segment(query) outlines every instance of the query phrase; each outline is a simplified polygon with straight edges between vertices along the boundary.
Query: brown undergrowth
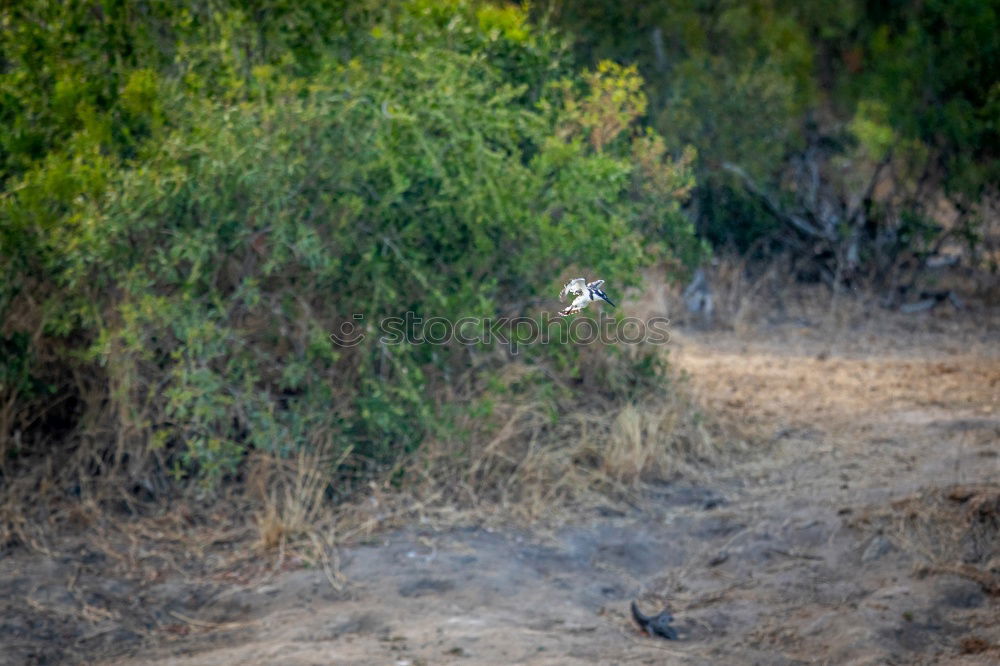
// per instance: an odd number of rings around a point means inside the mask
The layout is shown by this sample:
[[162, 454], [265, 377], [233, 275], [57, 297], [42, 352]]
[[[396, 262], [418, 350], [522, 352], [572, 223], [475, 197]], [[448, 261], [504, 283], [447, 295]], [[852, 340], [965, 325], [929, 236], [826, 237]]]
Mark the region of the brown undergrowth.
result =
[[[718, 463], [742, 450], [745, 444], [713, 422], [693, 400], [684, 378], [673, 371], [663, 387], [638, 401], [615, 404], [582, 390], [571, 394], [566, 415], [555, 421], [545, 407], [529, 400], [512, 400], [496, 406], [491, 434], [469, 446], [445, 440], [432, 441], [407, 462], [402, 474], [404, 488], [408, 487], [429, 506], [460, 507], [478, 514], [498, 514], [506, 518], [533, 520], [555, 517], [561, 507], [570, 507], [593, 500], [622, 500], [640, 494], [644, 482], [698, 474], [699, 466]], [[507, 369], [511, 376], [538, 371], [530, 367], [515, 364]]]
[[[0, 488], [0, 548], [23, 547], [53, 558], [83, 548], [96, 552], [123, 578], [152, 581], [167, 575], [260, 579], [292, 566], [321, 566], [335, 590], [343, 586], [337, 563], [338, 547], [414, 520], [442, 524], [497, 522], [559, 523], [581, 506], [634, 501], [648, 482], [698, 474], [698, 470], [745, 450], [745, 442], [709, 417], [691, 397], [686, 378], [665, 363], [667, 351], [636, 348], [614, 356], [597, 347], [585, 350], [579, 379], [563, 379], [536, 364], [514, 360], [505, 366], [497, 384], [504, 387], [529, 383], [541, 376], [559, 381], [555, 395], [538, 402], [532, 392], [499, 391], [487, 416], [470, 414], [458, 425], [463, 437], [432, 439], [388, 469], [376, 472], [349, 488], [338, 470], [349, 468], [349, 453], [321, 447], [285, 458], [258, 451], [249, 453], [238, 474], [223, 484], [221, 491], [206, 492], [195, 485], [135, 485], [133, 468], [94, 458], [99, 448], [82, 441], [72, 448], [53, 446], [52, 453], [29, 468], [10, 469]], [[593, 384], [593, 378], [624, 372], [645, 355], [653, 359], [650, 382], [626, 400]]]
[[[261, 589], [286, 572], [311, 569], [322, 573], [327, 596], [348, 599], [354, 589], [340, 567], [342, 549], [377, 539], [382, 532], [407, 525], [444, 528], [459, 525], [521, 524], [538, 530], [571, 520], [585, 506], [626, 503], [637, 499], [648, 481], [698, 473], [699, 468], [733, 454], [732, 443], [699, 412], [679, 378], [657, 399], [610, 407], [593, 398], [554, 421], [549, 413], [527, 401], [496, 404], [491, 436], [483, 441], [434, 440], [392, 468], [372, 477], [366, 487], [346, 499], [338, 497], [334, 471], [343, 459], [321, 450], [286, 458], [255, 452], [247, 458], [240, 477], [212, 496], [201, 496], [194, 487], [176, 491], [167, 499], [138, 499], [110, 483], [91, 485], [86, 499], [72, 500], [56, 490], [51, 468], [0, 491], [0, 542], [9, 553], [22, 552], [7, 565], [43, 560], [55, 563], [64, 581], [0, 601], [0, 615], [18, 618], [36, 628], [18, 634], [45, 644], [46, 631], [74, 637], [59, 656], [84, 663], [94, 654], [115, 655], [141, 644], [165, 645], [175, 641], [209, 641], [244, 630], [248, 624], [196, 611], [210, 600], [225, 607], [223, 596], [246, 589]], [[46, 588], [71, 590], [71, 597], [47, 597]], [[115, 585], [115, 593], [102, 592], [105, 585]]]
[[925, 575], [954, 574], [978, 583], [986, 594], [1000, 596], [1000, 484], [957, 484], [939, 488], [934, 488], [868, 511], [856, 520], [859, 526], [880, 531], [900, 549], [918, 557], [917, 573]]
[[[969, 422], [962, 439], [970, 450], [986, 446], [993, 430], [981, 425], [997, 378], [993, 353], [933, 358], [912, 323], [917, 319], [935, 340], [965, 348], [983, 335], [950, 311], [864, 320], [860, 308], [832, 332], [820, 318], [828, 303], [789, 291], [785, 310], [749, 311], [747, 330], [766, 339], [749, 350], [733, 331], [677, 332], [674, 359], [660, 379], [625, 400], [602, 392], [595, 378], [612, 376], [650, 350], [634, 349], [619, 357], [585, 349], [579, 377], [562, 379], [554, 396], [534, 401], [530, 392], [496, 391], [489, 414], [469, 414], [460, 425], [467, 437], [436, 437], [389, 469], [378, 471], [346, 492], [329, 472], [349, 463], [343, 451], [320, 449], [283, 458], [254, 451], [216, 496], [191, 487], [157, 499], [115, 484], [113, 475], [81, 487], [75, 500], [56, 481], [74, 477], [73, 469], [51, 460], [1, 489], [0, 539], [26, 557], [28, 549], [67, 564], [65, 576], [83, 567], [79, 587], [96, 567], [106, 579], [144, 584], [182, 579], [201, 590], [260, 586], [288, 570], [309, 567], [321, 572], [337, 599], [352, 592], [340, 568], [341, 547], [377, 540], [391, 527], [513, 523], [539, 530], [584, 514], [584, 510], [640, 502], [647, 484], [678, 476], [707, 478], [748, 450], [762, 451], [766, 442], [790, 432], [823, 441], [853, 455], [871, 439], [866, 428], [898, 409], [931, 409], [925, 416], [902, 412], [892, 432], [945, 427], [936, 409], [950, 408]], [[913, 495], [913, 505], [878, 504], [866, 529], [879, 529], [905, 552], [927, 551], [919, 566], [927, 573], [958, 573], [994, 590], [997, 564], [980, 553], [997, 551], [996, 487], [966, 486], [967, 495], [954, 485]], [[42, 595], [33, 595], [34, 609], [13, 598], [12, 615], [69, 618], [98, 632], [107, 623], [129, 624], [129, 610], [91, 597], [58, 608]], [[134, 632], [157, 631], [157, 636], [207, 634], [224, 626], [189, 609], [163, 606], [169, 616], [131, 624]], [[505, 388], [528, 384], [550, 370], [515, 358], [497, 382]], [[631, 314], [671, 313], [660, 285], [626, 303]], [[770, 474], [782, 461], [762, 455], [741, 469]], [[951, 326], [971, 328], [965, 337], [946, 335]], [[687, 352], [705, 342], [713, 345], [693, 355]]]
[[[711, 293], [713, 310], [707, 328], [729, 330], [741, 335], [766, 327], [790, 323], [798, 323], [821, 328], [827, 333], [869, 327], [875, 322], [897, 326], [902, 334], [911, 332], [913, 321], [920, 321], [919, 314], [930, 312], [938, 321], [961, 320], [961, 326], [967, 330], [970, 312], [982, 312], [993, 317], [1000, 298], [1000, 272], [976, 269], [964, 265], [918, 270], [914, 268], [895, 272], [893, 280], [877, 280], [860, 276], [834, 289], [820, 282], [803, 281], [803, 260], [783, 254], [764, 261], [723, 252], [704, 269]], [[685, 311], [680, 287], [663, 284], [663, 305], [676, 323], [705, 328], [705, 316]], [[900, 316], [900, 309], [926, 302], [927, 309]], [[921, 300], [930, 294], [936, 294], [940, 299]], [[956, 299], [946, 297], [952, 292]]]
[[[494, 399], [488, 416], [470, 414], [457, 426], [466, 436], [433, 438], [389, 468], [349, 482], [336, 475], [351, 454], [322, 448], [284, 458], [255, 450], [218, 494], [206, 494], [197, 487], [169, 487], [154, 473], [134, 485], [134, 473], [116, 475], [116, 461], [101, 458], [96, 445], [83, 440], [70, 449], [53, 448], [53, 454], [0, 480], [0, 547], [21, 545], [43, 553], [54, 552], [60, 534], [101, 524], [108, 538], [116, 529], [163, 539], [164, 545], [200, 554], [203, 543], [247, 539], [253, 556], [273, 555], [278, 563], [295, 559], [328, 563], [337, 545], [409, 521], [557, 520], [583, 504], [636, 500], [646, 482], [682, 475], [692, 477], [708, 466], [718, 466], [747, 450], [751, 441], [757, 449], [768, 436], [737, 410], [696, 400], [685, 376], [667, 362], [658, 381], [627, 399], [603, 392], [593, 378], [607, 378], [651, 350], [635, 347], [613, 356], [596, 346], [584, 351], [578, 380], [568, 379], [530, 362], [514, 360], [505, 365], [498, 382], [509, 387], [544, 374], [562, 393], [546, 401], [508, 390]], [[733, 259], [721, 259], [709, 276], [716, 302], [716, 327], [742, 331], [795, 322], [823, 331], [855, 329], [880, 312], [873, 297], [853, 297], [791, 285], [789, 266], [778, 261], [761, 269]], [[632, 316], [664, 315], [685, 323], [676, 288], [649, 274], [645, 291], [632, 295], [626, 306]], [[667, 361], [670, 345], [656, 350], [657, 359]]]

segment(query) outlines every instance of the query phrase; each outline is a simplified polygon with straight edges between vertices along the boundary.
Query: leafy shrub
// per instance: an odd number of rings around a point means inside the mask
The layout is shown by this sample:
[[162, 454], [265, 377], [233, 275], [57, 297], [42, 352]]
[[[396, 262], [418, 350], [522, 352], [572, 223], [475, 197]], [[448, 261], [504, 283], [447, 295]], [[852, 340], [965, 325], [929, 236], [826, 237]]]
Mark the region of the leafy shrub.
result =
[[[12, 284], [32, 285], [35, 296], [6, 298], [6, 308], [33, 308], [44, 323], [44, 344], [60, 348], [68, 393], [85, 394], [76, 437], [109, 442], [94, 455], [101, 466], [126, 465], [136, 477], [154, 465], [180, 478], [194, 475], [209, 485], [234, 472], [249, 448], [285, 455], [305, 446], [335, 451], [345, 474], [365, 474], [413, 450], [429, 436], [458, 436], [464, 400], [481, 395], [505, 360], [491, 345], [386, 344], [372, 326], [387, 316], [485, 317], [524, 312], [556, 290], [567, 266], [579, 267], [625, 287], [644, 263], [695, 257], [701, 250], [677, 206], [691, 186], [691, 153], [672, 161], [661, 138], [634, 124], [645, 102], [635, 71], [602, 64], [594, 73], [571, 74], [556, 37], [529, 23], [522, 10], [470, 2], [433, 3], [417, 0], [357, 18], [347, 34], [299, 43], [302, 23], [320, 9], [296, 10], [282, 2], [260, 3], [256, 13], [231, 7], [200, 15], [160, 7], [159, 21], [173, 38], [100, 83], [112, 99], [81, 107], [86, 95], [67, 87], [64, 108], [79, 121], [64, 144], [67, 117], [51, 121], [40, 154], [8, 163], [3, 254]], [[580, 373], [577, 348], [533, 348], [531, 362], [560, 364], [566, 374]], [[337, 347], [329, 336], [362, 315], [368, 333], [355, 347]], [[121, 122], [129, 129], [125, 140], [107, 133]], [[468, 409], [485, 410], [485, 397]]]

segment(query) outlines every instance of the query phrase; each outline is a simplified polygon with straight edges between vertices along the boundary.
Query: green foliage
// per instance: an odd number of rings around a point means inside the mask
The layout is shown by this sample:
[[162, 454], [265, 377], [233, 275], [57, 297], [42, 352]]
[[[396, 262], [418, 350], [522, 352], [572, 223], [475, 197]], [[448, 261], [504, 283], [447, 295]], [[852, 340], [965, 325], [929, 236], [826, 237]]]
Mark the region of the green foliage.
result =
[[[701, 250], [678, 206], [692, 186], [690, 151], [672, 160], [661, 137], [636, 125], [646, 103], [636, 71], [607, 63], [578, 75], [568, 67], [559, 37], [529, 22], [523, 9], [462, 0], [401, 2], [384, 10], [343, 10], [344, 3], [294, 3], [277, 0], [245, 6], [219, 2], [206, 8], [156, 3], [143, 15], [115, 3], [42, 7], [54, 35], [35, 26], [3, 38], [9, 62], [0, 86], [17, 100], [5, 146], [22, 146], [5, 163], [3, 254], [11, 285], [32, 283], [47, 339], [73, 373], [95, 375], [108, 386], [106, 400], [93, 400], [79, 427], [100, 427], [133, 452], [157, 451], [179, 477], [195, 475], [209, 484], [234, 471], [250, 447], [285, 455], [301, 447], [332, 446], [356, 473], [391, 462], [430, 436], [451, 436], [459, 383], [478, 392], [505, 361], [485, 345], [386, 344], [375, 327], [386, 316], [493, 318], [555, 292], [565, 266], [583, 267], [621, 287], [631, 283], [644, 263], [696, 257]], [[530, 361], [578, 368], [579, 349], [536, 348]], [[360, 314], [369, 330], [357, 346], [337, 347], [329, 337]], [[41, 78], [28, 83], [29, 47], [71, 42], [64, 55], [46, 54], [37, 65]], [[114, 37], [84, 21], [87, 11], [99, 11]], [[26, 3], [3, 15], [6, 21], [34, 16]], [[0, 301], [7, 310], [36, 307], [13, 297]], [[490, 359], [468, 372], [470, 354]], [[323, 28], [305, 33], [313, 20]]]
[[661, 3], [615, 2], [608, 0], [585, 0], [581, 2], [549, 2], [556, 21], [578, 34], [578, 53], [585, 58], [606, 58], [639, 63], [651, 102], [647, 117], [670, 145], [695, 145], [698, 150], [694, 165], [701, 187], [694, 193], [702, 232], [714, 242], [744, 241], [775, 227], [775, 221], [758, 208], [718, 170], [721, 162], [737, 162], [757, 178], [770, 178], [778, 172], [786, 155], [801, 143], [798, 118], [816, 97], [816, 87], [812, 79], [813, 53], [808, 33], [779, 3], [771, 1], [704, 3], [676, 0]]
[[582, 131], [588, 135], [589, 142], [597, 152], [601, 152], [638, 118], [645, 113], [647, 103], [645, 95], [641, 92], [642, 82], [635, 66], [623, 67], [609, 61], [601, 61], [595, 72], [584, 74], [584, 80], [588, 89], [579, 100], [568, 88], [565, 95], [564, 110], [566, 115], [565, 128], [562, 133], [568, 136]]
[[[933, 199], [942, 195], [969, 212], [1000, 180], [1000, 4], [995, 0], [904, 2], [751, 0], [637, 2], [628, 0], [548, 0], [539, 11], [576, 35], [576, 51], [583, 60], [609, 59], [637, 63], [646, 82], [650, 122], [671, 145], [695, 144], [699, 157], [695, 165], [699, 185], [692, 198], [700, 229], [711, 241], [746, 246], [777, 231], [778, 221], [721, 168], [725, 162], [737, 164], [751, 178], [783, 199], [795, 199], [803, 184], [789, 177], [806, 152], [817, 166], [834, 161], [860, 174], [886, 159], [892, 160], [897, 190], [910, 192], [900, 207], [918, 215], [933, 207]], [[869, 232], [894, 237], [903, 211], [873, 208]], [[837, 195], [844, 200], [863, 198], [863, 186]], [[934, 192], [926, 191], [926, 183], [941, 183]]]
[[1000, 181], [1000, 132], [997, 98], [1000, 88], [1000, 3], [995, 0], [985, 2], [936, 0], [911, 5], [906, 3], [880, 8], [875, 24], [867, 26], [863, 48], [864, 68], [845, 84], [863, 104], [874, 97], [883, 104], [900, 138], [917, 141], [931, 148], [927, 155], [935, 164], [928, 165], [944, 179], [950, 194], [976, 201], [985, 188]]
[[891, 124], [887, 106], [879, 101], [866, 100], [859, 104], [855, 117], [851, 120], [850, 129], [870, 158], [876, 161], [883, 159], [897, 143], [897, 136]]

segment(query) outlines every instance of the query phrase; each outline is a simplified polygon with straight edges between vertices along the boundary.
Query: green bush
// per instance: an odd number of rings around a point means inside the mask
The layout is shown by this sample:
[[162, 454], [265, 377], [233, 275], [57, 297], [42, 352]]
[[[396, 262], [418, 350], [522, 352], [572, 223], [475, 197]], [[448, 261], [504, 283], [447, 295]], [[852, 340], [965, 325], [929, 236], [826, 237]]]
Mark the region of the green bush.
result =
[[[163, 9], [159, 19], [176, 40], [108, 74], [113, 98], [88, 107], [70, 85], [62, 115], [43, 125], [39, 153], [8, 162], [3, 253], [9, 276], [1, 302], [10, 311], [39, 303], [45, 343], [58, 349], [67, 374], [86, 375], [106, 391], [105, 399], [86, 399], [76, 435], [111, 437], [120, 460], [158, 459], [179, 478], [193, 475], [210, 484], [233, 472], [250, 448], [285, 454], [302, 447], [326, 447], [341, 453], [349, 472], [358, 474], [393, 461], [431, 436], [454, 436], [459, 394], [475, 397], [505, 360], [488, 346], [384, 344], [373, 328], [356, 347], [337, 347], [329, 336], [360, 314], [369, 328], [389, 316], [488, 318], [507, 312], [533, 314], [532, 304], [555, 294], [569, 266], [601, 276], [619, 288], [632, 283], [641, 264], [696, 257], [701, 250], [678, 206], [691, 186], [690, 153], [673, 161], [661, 138], [635, 125], [644, 101], [635, 71], [608, 64], [584, 75], [572, 74], [556, 36], [530, 23], [522, 10], [464, 1], [437, 3], [416, 0], [382, 12], [363, 12], [322, 39], [304, 41], [297, 28], [313, 13], [282, 2], [258, 3], [257, 12], [228, 8], [201, 15], [197, 30], [190, 11]], [[549, 346], [531, 350], [531, 363], [561, 363], [572, 375], [578, 350]], [[32, 284], [31, 304], [11, 289]], [[121, 123], [128, 127], [128, 139], [115, 138]], [[83, 391], [68, 380], [63, 392]]]

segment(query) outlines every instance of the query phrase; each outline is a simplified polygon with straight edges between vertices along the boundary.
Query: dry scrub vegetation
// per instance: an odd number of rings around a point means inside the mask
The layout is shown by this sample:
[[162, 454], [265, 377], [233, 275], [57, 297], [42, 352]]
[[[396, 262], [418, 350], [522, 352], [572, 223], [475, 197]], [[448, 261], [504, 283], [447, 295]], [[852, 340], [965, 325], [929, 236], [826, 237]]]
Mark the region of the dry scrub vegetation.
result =
[[[145, 551], [154, 560], [201, 561], [214, 544], [254, 544], [253, 553], [232, 554], [245, 563], [266, 554], [278, 569], [293, 553], [303, 561], [328, 562], [337, 546], [413, 520], [456, 522], [537, 521], [558, 522], [586, 504], [636, 500], [646, 482], [691, 475], [745, 449], [745, 443], [715, 422], [692, 400], [686, 378], [665, 364], [667, 350], [629, 349], [622, 355], [608, 355], [603, 347], [583, 350], [581, 377], [605, 377], [642, 361], [653, 365], [637, 400], [621, 400], [585, 380], [563, 384], [557, 397], [539, 402], [534, 394], [511, 392], [493, 400], [489, 415], [470, 415], [456, 425], [464, 436], [432, 439], [384, 470], [370, 475], [365, 485], [345, 495], [338, 487], [337, 472], [351, 453], [324, 446], [285, 457], [254, 450], [219, 492], [207, 492], [196, 486], [150, 492], [129, 483], [133, 470], [108, 465], [95, 476], [93, 460], [107, 450], [96, 442], [80, 441], [64, 461], [58, 447], [45, 463], [23, 471], [0, 488], [0, 543], [6, 548], [23, 546], [51, 556], [67, 545], [63, 536], [75, 534], [98, 543], [116, 562], [143, 568], [134, 551]], [[506, 386], [529, 383], [547, 371], [542, 367], [514, 360], [504, 367], [499, 382]], [[218, 572], [235, 565], [232, 557], [217, 559]], [[75, 488], [76, 497], [67, 497], [66, 487]]]
[[[615, 356], [598, 346], [582, 349], [580, 377], [559, 379], [565, 390], [542, 402], [512, 388], [529, 385], [548, 369], [514, 357], [506, 363], [494, 392], [454, 396], [492, 399], [491, 411], [458, 423], [464, 437], [433, 438], [345, 498], [323, 472], [343, 462], [345, 451], [325, 448], [286, 457], [254, 451], [216, 498], [189, 487], [163, 503], [94, 486], [82, 502], [62, 500], [40, 472], [3, 506], [4, 537], [61, 561], [95, 561], [103, 575], [147, 589], [174, 579], [212, 581], [215, 596], [180, 607], [150, 601], [148, 615], [135, 615], [83, 592], [73, 604], [55, 604], [38, 594], [27, 596], [35, 605], [7, 609], [44, 623], [73, 622], [99, 631], [119, 625], [168, 651], [196, 640], [236, 641], [232, 632], [265, 630], [233, 619], [244, 616], [223, 604], [226, 594], [288, 584], [288, 577], [308, 567], [330, 596], [328, 612], [341, 614], [344, 602], [377, 614], [388, 601], [360, 590], [376, 582], [345, 573], [358, 546], [377, 549], [395, 534], [417, 532], [415, 552], [437, 552], [440, 534], [455, 526], [524, 527], [537, 534], [598, 515], [644, 511], [668, 490], [696, 480], [736, 494], [732, 474], [758, 494], [746, 507], [691, 513], [706, 525], [683, 546], [691, 552], [682, 567], [649, 566], [661, 575], [643, 579], [625, 567], [622, 580], [644, 591], [647, 606], [667, 600], [690, 619], [691, 640], [670, 653], [722, 649], [705, 635], [715, 613], [749, 603], [808, 621], [824, 611], [827, 592], [802, 600], [799, 578], [822, 566], [821, 558], [854, 569], [868, 539], [880, 534], [914, 563], [913, 573], [932, 582], [953, 575], [975, 582], [992, 601], [997, 592], [997, 485], [960, 483], [935, 467], [922, 474], [909, 453], [932, 450], [936, 431], [956, 435], [967, 455], [985, 455], [996, 440], [989, 405], [996, 405], [998, 372], [988, 333], [998, 312], [969, 298], [973, 312], [944, 309], [912, 316], [883, 311], [873, 318], [864, 304], [824, 291], [786, 284], [781, 307], [766, 302], [766, 288], [743, 295], [766, 309], [747, 308], [742, 329], [725, 321], [676, 329], [667, 357], [651, 357], [640, 347]], [[806, 488], [824, 521], [846, 503], [847, 544], [776, 546], [768, 534], [797, 535], [788, 525], [817, 523], [792, 513]], [[671, 361], [627, 401], [603, 394], [595, 378], [612, 377], [648, 358]], [[649, 288], [622, 305], [639, 316], [677, 313], [680, 291], [648, 276]], [[794, 627], [766, 621], [747, 635], [761, 653], [796, 646]], [[653, 649], [629, 634], [627, 619], [613, 608], [603, 620], [629, 650]], [[996, 650], [990, 631], [978, 629], [962, 640], [969, 655], [990, 655]], [[427, 626], [442, 622], [441, 598], [404, 597], [428, 610]], [[393, 585], [428, 584], [421, 564], [406, 579], [388, 579], [380, 593], [397, 593]], [[607, 553], [629, 553], [617, 537], [596, 547]], [[811, 479], [801, 486], [770, 485], [788, 474]], [[862, 491], [838, 490], [846, 469]], [[376, 647], [359, 633], [358, 654]], [[962, 611], [981, 619], [989, 606]], [[918, 483], [908, 490], [896, 476]], [[891, 557], [881, 567], [899, 566]]]
[[926, 490], [914, 496], [892, 502], [889, 506], [873, 510], [858, 518], [858, 523], [870, 529], [878, 529], [905, 552], [916, 554], [920, 561], [919, 571], [924, 574], [953, 574], [967, 578], [979, 584], [989, 595], [1000, 596], [1000, 484], [956, 485]]
[[[615, 498], [633, 494], [645, 481], [668, 478], [714, 460], [730, 445], [711, 432], [701, 411], [692, 401], [683, 380], [675, 375], [672, 381], [639, 402], [609, 406], [596, 387], [578, 386], [567, 399], [573, 406], [556, 422], [549, 411], [528, 399], [497, 406], [495, 433], [458, 452], [452, 443], [436, 440], [407, 463], [402, 477], [412, 482], [420, 497], [445, 501], [455, 506], [478, 507], [510, 517], [533, 519], [553, 516], [554, 508], [578, 503], [598, 493]], [[538, 370], [515, 364], [508, 369], [509, 375], [524, 375]], [[597, 358], [596, 350], [590, 362], [614, 362]]]
[[[528, 400], [498, 403], [487, 421], [474, 424], [479, 435], [432, 440], [391, 467], [369, 477], [367, 486], [346, 496], [337, 492], [335, 470], [345, 453], [322, 448], [287, 458], [255, 451], [241, 465], [238, 474], [213, 494], [204, 494], [195, 487], [173, 491], [167, 498], [144, 499], [106, 477], [85, 490], [82, 499], [67, 498], [58, 485], [83, 473], [50, 464], [5, 486], [0, 494], [0, 560], [9, 555], [8, 568], [50, 561], [55, 569], [50, 580], [0, 568], [0, 574], [23, 581], [14, 595], [0, 602], [0, 618], [16, 618], [9, 627], [11, 655], [39, 653], [79, 662], [138, 650], [140, 645], [163, 647], [190, 641], [209, 641], [253, 628], [250, 623], [231, 619], [226, 594], [278, 584], [285, 573], [314, 569], [331, 599], [348, 598], [362, 581], [344, 575], [341, 554], [408, 525], [445, 529], [462, 525], [529, 526], [535, 530], [566, 523], [593, 506], [625, 506], [640, 500], [648, 483], [690, 474], [732, 454], [730, 442], [699, 413], [682, 380], [676, 377], [665, 392], [649, 394], [643, 402], [619, 404], [598, 396], [576, 401], [554, 420], [552, 413]], [[510, 379], [539, 371], [514, 363], [506, 369]], [[71, 596], [50, 597], [37, 589], [60, 588], [63, 581]], [[72, 637], [68, 642], [53, 641], [55, 634]], [[223, 610], [204, 612], [205, 605]]]
[[[57, 60], [38, 63], [27, 53], [41, 36], [29, 6], [10, 14], [24, 30], [9, 38], [22, 68], [51, 70], [67, 100], [67, 117], [49, 117], [42, 154], [21, 156], [0, 212], [14, 223], [0, 227], [0, 549], [24, 544], [46, 551], [80, 505], [90, 521], [122, 524], [160, 518], [187, 502], [197, 528], [256, 529], [261, 547], [285, 553], [294, 544], [321, 550], [307, 525], [336, 525], [335, 537], [392, 523], [435, 506], [529, 507], [513, 513], [535, 516], [546, 502], [574, 502], [590, 491], [624, 490], [642, 479], [674, 472], [673, 446], [701, 458], [714, 447], [655, 349], [620, 350], [615, 345], [529, 345], [517, 359], [487, 332], [497, 316], [540, 316], [571, 266], [623, 286], [636, 280], [637, 267], [665, 262], [676, 272], [705, 252], [680, 208], [693, 186], [690, 149], [670, 148], [642, 122], [646, 101], [637, 69], [605, 61], [583, 72], [571, 64], [562, 35], [531, 22], [526, 8], [470, 1], [439, 3], [416, 0], [348, 11], [346, 3], [224, 11], [208, 8], [202, 21], [166, 5], [139, 16], [124, 11], [107, 16], [149, 63], [107, 62], [105, 36], [78, 6], [44, 5], [56, 34], [75, 44], [72, 56], [98, 69], [93, 79]], [[386, 343], [379, 323], [406, 314], [475, 322], [476, 344], [424, 342], [418, 330]], [[11, 91], [39, 104], [51, 91], [12, 83]], [[361, 316], [358, 338], [336, 338]], [[603, 436], [616, 442], [609, 454], [595, 442]], [[317, 41], [302, 45], [299, 27]]]

